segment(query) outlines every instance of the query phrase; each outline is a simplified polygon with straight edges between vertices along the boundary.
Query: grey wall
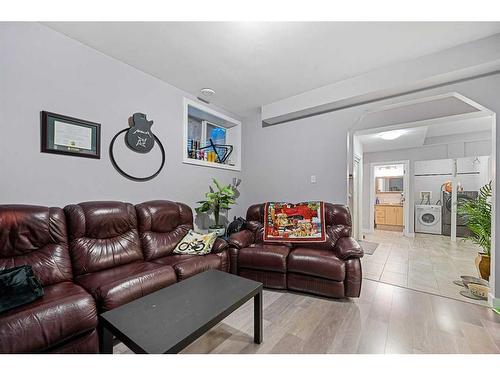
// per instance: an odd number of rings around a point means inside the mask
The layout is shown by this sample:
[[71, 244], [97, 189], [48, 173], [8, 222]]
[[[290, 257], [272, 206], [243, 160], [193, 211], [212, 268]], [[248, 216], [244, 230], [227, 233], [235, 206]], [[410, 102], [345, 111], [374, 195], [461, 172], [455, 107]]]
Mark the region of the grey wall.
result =
[[[62, 206], [69, 203], [90, 200], [120, 200], [135, 203], [151, 199], [167, 199], [185, 202], [193, 207], [196, 201], [202, 199], [213, 176], [225, 183], [230, 183], [233, 177], [239, 177], [241, 173], [182, 164], [182, 145], [183, 97], [188, 95], [176, 88], [36, 23], [0, 23], [0, 112], [2, 116], [0, 143], [0, 203], [25, 203]], [[135, 112], [144, 112], [154, 121], [153, 130], [166, 148], [166, 165], [158, 177], [148, 182], [139, 183], [125, 179], [113, 169], [108, 156], [108, 146], [112, 137], [121, 129], [127, 127], [127, 118]], [[101, 160], [40, 153], [40, 121], [39, 116], [41, 109], [101, 123]], [[156, 169], [159, 162], [159, 153], [142, 157], [125, 149], [118, 141], [117, 158], [134, 171], [143, 167], [150, 171]], [[245, 209], [239, 207], [234, 210], [234, 215]], [[147, 160], [154, 164], [148, 166]]]
[[[496, 113], [500, 113], [500, 96], [497, 91], [500, 86], [500, 73], [454, 84], [444, 86], [386, 100], [348, 108], [312, 117], [272, 126], [263, 127], [259, 113], [245, 119], [243, 141], [244, 151], [243, 162], [245, 186], [245, 204], [278, 199], [297, 201], [311, 199], [319, 199], [346, 204], [348, 150], [347, 136], [349, 132], [366, 128], [363, 124], [357, 126], [359, 118], [366, 112], [388, 104], [452, 92], [457, 92], [481, 104]], [[495, 282], [496, 298], [500, 297], [500, 262], [494, 258], [495, 272], [499, 276]], [[310, 184], [309, 178], [311, 174], [316, 174], [318, 183], [314, 185]], [[495, 224], [496, 232], [500, 234], [500, 219]], [[500, 148], [500, 139], [496, 137], [496, 147]], [[498, 204], [495, 213], [500, 213]], [[498, 179], [495, 188], [498, 190]]]
[[[0, 112], [2, 116], [2, 132], [0, 138], [0, 202], [58, 205], [93, 199], [116, 199], [135, 203], [149, 199], [169, 199], [182, 201], [192, 205], [201, 197], [213, 176], [228, 184], [239, 173], [182, 164], [182, 99], [186, 94], [175, 88], [38, 24], [2, 23], [0, 27]], [[500, 112], [500, 73], [399, 97], [340, 110], [275, 126], [262, 127], [260, 112], [243, 120], [242, 177], [240, 204], [231, 214], [242, 214], [249, 204], [269, 200], [286, 200], [295, 201], [313, 199], [346, 203], [347, 175], [347, 135], [362, 114], [383, 105], [421, 97], [456, 91], [496, 112]], [[144, 112], [156, 122], [153, 128], [167, 148], [167, 163], [164, 171], [155, 179], [146, 183], [136, 183], [125, 179], [113, 170], [107, 155], [107, 145], [115, 133], [126, 126], [127, 118], [136, 111]], [[39, 153], [39, 114], [40, 110], [47, 110], [102, 123], [102, 159], [96, 160]], [[133, 167], [141, 166], [143, 160], [124, 155]], [[496, 274], [500, 275], [500, 262], [494, 259]], [[500, 277], [496, 281], [496, 295], [500, 297]], [[311, 174], [317, 175], [317, 184], [310, 184]], [[496, 231], [500, 234], [500, 219], [496, 224]], [[498, 149], [500, 140], [496, 138]]]
[[[347, 134], [363, 129], [357, 125], [360, 117], [368, 111], [393, 103], [455, 91], [468, 97], [494, 111], [500, 111], [500, 96], [496, 93], [500, 80], [500, 74], [490, 76], [398, 97], [393, 99], [376, 102], [272, 126], [262, 126], [261, 115], [257, 113], [245, 119], [243, 139], [243, 163], [246, 201], [251, 202], [274, 199], [323, 199], [346, 204], [348, 150]], [[428, 146], [430, 150], [435, 147], [437, 151], [432, 156], [432, 160], [441, 157], [447, 158], [447, 151], [442, 146]], [[310, 184], [310, 174], [317, 175], [317, 184]], [[468, 152], [472, 152], [478, 148], [471, 146]]]
[[[370, 227], [370, 206], [374, 204], [370, 199], [370, 163], [383, 162], [409, 160], [409, 197], [406, 197], [410, 203], [409, 208], [409, 232], [414, 233], [414, 198], [418, 192], [414, 192], [414, 162], [421, 160], [432, 160], [445, 159], [453, 157], [486, 156], [491, 155], [491, 141], [482, 141], [464, 142], [466, 145], [464, 154], [459, 156], [450, 156], [448, 144], [437, 145], [405, 149], [380, 152], [365, 153], [363, 161], [363, 209], [362, 211], [363, 229], [367, 231]], [[440, 198], [434, 194], [431, 203], [434, 204]], [[445, 177], [445, 181], [450, 179]]]
[[[298, 201], [319, 199], [332, 202], [346, 202], [347, 162], [347, 130], [360, 110], [350, 109], [332, 114], [317, 116], [302, 120], [273, 126], [262, 127], [260, 113], [244, 119], [243, 136], [243, 168], [244, 188], [243, 193], [245, 205], [253, 203], [276, 200]], [[317, 175], [317, 184], [311, 184], [310, 180], [311, 175]]]

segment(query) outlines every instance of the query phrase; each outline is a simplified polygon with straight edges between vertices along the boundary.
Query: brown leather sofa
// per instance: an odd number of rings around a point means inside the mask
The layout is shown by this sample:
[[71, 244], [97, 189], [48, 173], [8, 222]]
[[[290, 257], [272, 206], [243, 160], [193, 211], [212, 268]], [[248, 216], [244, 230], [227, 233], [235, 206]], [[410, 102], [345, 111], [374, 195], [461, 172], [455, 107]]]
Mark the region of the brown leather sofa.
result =
[[247, 222], [243, 231], [231, 235], [228, 241], [231, 266], [231, 272], [263, 283], [265, 287], [279, 289], [286, 289], [334, 298], [353, 297], [359, 297], [361, 288], [362, 274], [360, 259], [363, 255], [363, 251], [359, 244], [351, 237], [351, 217], [348, 208], [342, 205], [325, 203], [326, 242], [320, 243], [273, 243], [263, 242], [264, 226], [264, 204], [257, 204], [248, 208], [246, 218]]
[[150, 201], [134, 206], [128, 203], [104, 202], [87, 202], [68, 206], [64, 209], [21, 205], [0, 205], [0, 270], [29, 263], [44, 287], [44, 296], [36, 301], [0, 314], [0, 353], [23, 353], [46, 352], [69, 353], [98, 353], [98, 312], [109, 310], [147, 294], [208, 269], [217, 269], [228, 272], [229, 266], [226, 241], [217, 239], [211, 253], [205, 256], [172, 254], [176, 244], [193, 226], [192, 210], [184, 204], [167, 201]]
[[66, 223], [63, 210], [59, 208], [17, 205], [2, 205], [0, 209], [0, 270], [26, 264], [31, 265], [34, 272], [43, 285], [44, 291], [43, 297], [27, 305], [16, 308], [0, 314], [0, 353], [29, 353], [47, 351], [59, 353], [90, 352], [97, 352], [97, 334], [96, 329], [98, 322], [96, 305], [92, 297], [80, 286], [73, 282], [73, 274], [68, 247]]

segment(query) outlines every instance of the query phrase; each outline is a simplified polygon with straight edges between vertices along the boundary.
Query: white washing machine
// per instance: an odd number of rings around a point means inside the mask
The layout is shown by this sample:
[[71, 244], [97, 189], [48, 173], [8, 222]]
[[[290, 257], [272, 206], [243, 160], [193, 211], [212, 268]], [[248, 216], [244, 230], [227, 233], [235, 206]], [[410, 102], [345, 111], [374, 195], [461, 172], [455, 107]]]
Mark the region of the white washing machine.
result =
[[442, 205], [415, 205], [415, 232], [419, 233], [442, 234], [441, 216], [442, 216]]

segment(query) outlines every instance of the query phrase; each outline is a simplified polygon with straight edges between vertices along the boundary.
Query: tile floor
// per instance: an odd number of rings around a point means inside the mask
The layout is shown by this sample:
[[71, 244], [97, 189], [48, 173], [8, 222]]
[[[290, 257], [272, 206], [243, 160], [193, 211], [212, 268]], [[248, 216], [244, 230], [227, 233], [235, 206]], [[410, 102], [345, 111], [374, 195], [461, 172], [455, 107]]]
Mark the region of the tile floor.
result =
[[456, 243], [452, 243], [449, 237], [439, 235], [423, 234], [418, 234], [413, 238], [404, 237], [402, 233], [376, 230], [373, 234], [365, 234], [365, 240], [380, 243], [373, 255], [365, 255], [362, 260], [364, 278], [456, 299], [475, 303], [486, 306], [486, 302], [469, 299], [460, 295], [459, 292], [462, 288], [453, 284], [453, 280], [459, 279], [461, 275], [467, 275], [478, 276], [474, 263], [474, 259], [479, 249], [475, 244], [458, 239]]

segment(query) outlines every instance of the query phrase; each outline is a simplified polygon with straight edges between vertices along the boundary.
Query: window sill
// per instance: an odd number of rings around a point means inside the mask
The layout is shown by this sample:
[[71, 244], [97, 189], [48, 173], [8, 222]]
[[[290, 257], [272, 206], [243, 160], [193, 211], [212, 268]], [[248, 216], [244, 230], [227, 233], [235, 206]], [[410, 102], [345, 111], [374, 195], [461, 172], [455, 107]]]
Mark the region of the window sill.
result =
[[234, 166], [212, 162], [201, 160], [187, 158], [183, 158], [183, 163], [213, 168], [214, 168], [237, 171], [241, 171], [241, 169], [239, 166], [235, 165]]

